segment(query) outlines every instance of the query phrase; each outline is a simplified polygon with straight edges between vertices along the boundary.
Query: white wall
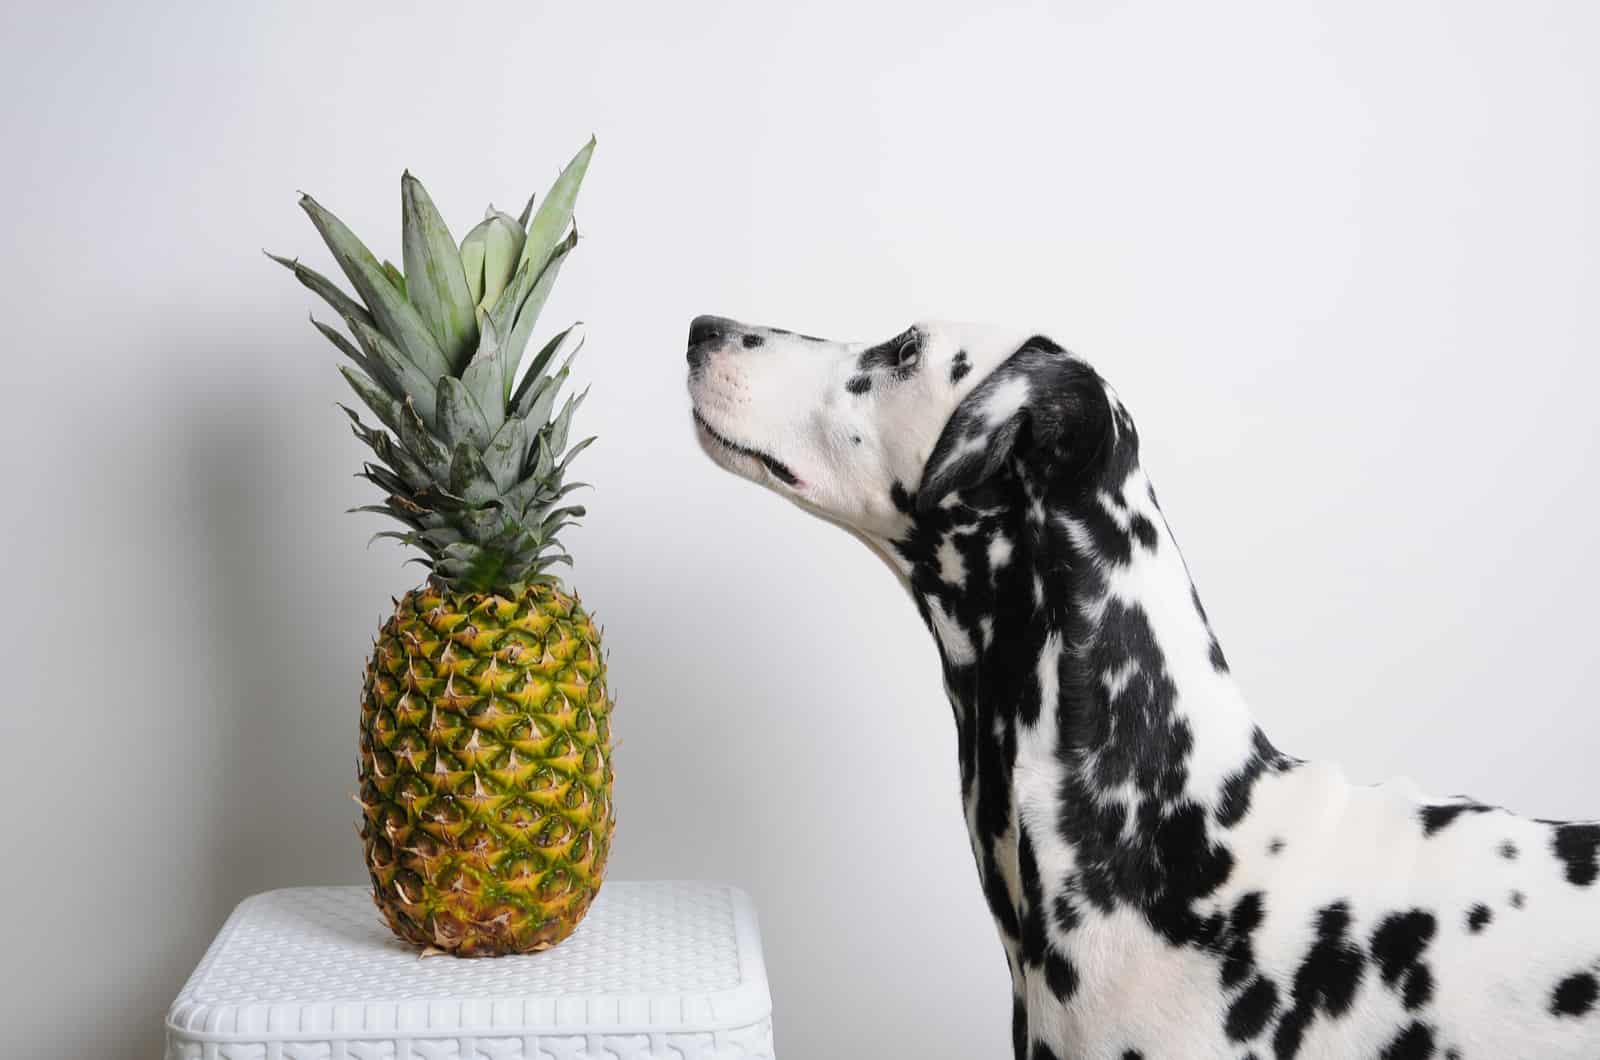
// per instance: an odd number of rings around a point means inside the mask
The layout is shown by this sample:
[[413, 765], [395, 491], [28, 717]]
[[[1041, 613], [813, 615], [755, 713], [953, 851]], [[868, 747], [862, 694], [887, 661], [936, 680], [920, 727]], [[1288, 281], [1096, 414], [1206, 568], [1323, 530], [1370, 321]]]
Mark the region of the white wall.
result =
[[707, 311], [842, 336], [886, 336], [923, 314], [1038, 324], [1097, 361], [1139, 417], [1152, 472], [1229, 654], [1270, 734], [1294, 754], [1341, 759], [1363, 781], [1398, 774], [1548, 816], [1595, 816], [1598, 428], [1600, 380], [1600, 13], [1587, 3], [1024, 5], [719, 4], [551, 5], [229, 4], [51, 4], [8, 13], [0, 36], [6, 244], [3, 441], [4, 865], [0, 870], [6, 1055], [144, 1059], [157, 1052], [163, 1009], [234, 902], [265, 887], [362, 880], [350, 802], [359, 669], [376, 622], [416, 574], [343, 508], [367, 501], [332, 352], [304, 321], [312, 300], [256, 248], [326, 260], [294, 197], [309, 189], [378, 245], [396, 253], [399, 171], [417, 171], [460, 230], [490, 198], [514, 206], [594, 130], [601, 140], [579, 215], [586, 236], [546, 317], [589, 320], [586, 478], [601, 485], [574, 546], [577, 586], [605, 621], [619, 703], [617, 878], [699, 876], [743, 883], [762, 907], [784, 1057], [999, 1056], [1008, 1052], [1008, 984], [962, 832], [951, 726], [927, 636], [881, 565], [846, 537], [712, 468], [692, 441], [681, 377], [687, 319]]

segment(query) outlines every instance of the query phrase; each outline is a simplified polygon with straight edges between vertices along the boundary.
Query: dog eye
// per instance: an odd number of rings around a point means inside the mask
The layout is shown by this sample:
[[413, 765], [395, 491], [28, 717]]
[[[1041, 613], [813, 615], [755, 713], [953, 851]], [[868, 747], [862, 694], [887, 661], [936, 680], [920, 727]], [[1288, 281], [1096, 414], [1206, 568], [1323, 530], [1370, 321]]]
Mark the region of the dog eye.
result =
[[901, 338], [897, 344], [894, 363], [896, 368], [906, 368], [915, 364], [920, 357], [921, 351], [920, 336], [913, 332]]

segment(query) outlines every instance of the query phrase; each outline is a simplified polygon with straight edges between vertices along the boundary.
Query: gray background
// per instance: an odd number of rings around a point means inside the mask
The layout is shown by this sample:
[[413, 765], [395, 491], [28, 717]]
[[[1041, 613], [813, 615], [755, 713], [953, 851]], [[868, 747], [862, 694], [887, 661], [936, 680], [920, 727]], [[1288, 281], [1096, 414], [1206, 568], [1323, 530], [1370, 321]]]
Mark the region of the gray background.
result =
[[587, 240], [567, 269], [546, 321], [588, 320], [583, 427], [602, 436], [579, 466], [600, 487], [574, 547], [577, 587], [605, 622], [619, 704], [617, 878], [708, 877], [742, 883], [761, 906], [784, 1057], [1001, 1056], [1008, 1051], [1005, 962], [981, 902], [959, 811], [952, 731], [928, 638], [882, 565], [848, 538], [713, 468], [692, 440], [681, 376], [687, 319], [708, 311], [843, 337], [884, 337], [923, 315], [1040, 325], [1095, 360], [1139, 417], [1149, 466], [1235, 668], [1270, 735], [1291, 753], [1339, 760], [1362, 782], [1398, 775], [1549, 816], [1595, 816], [1596, 674], [1597, 341], [1600, 337], [1600, 11], [1590, 4], [1047, 4], [968, 11], [978, 5], [567, 5], [221, 4], [52, 4], [3, 15], [4, 459], [4, 865], [0, 872], [5, 1054], [144, 1059], [158, 1052], [162, 1011], [235, 901], [267, 887], [362, 880], [351, 794], [359, 666], [388, 601], [417, 576], [343, 508], [367, 501], [332, 352], [304, 321], [313, 300], [256, 248], [328, 262], [293, 195], [310, 189], [381, 250], [398, 255], [398, 173], [418, 172], [460, 233], [491, 199], [513, 208], [594, 130], [601, 142], [578, 212]]

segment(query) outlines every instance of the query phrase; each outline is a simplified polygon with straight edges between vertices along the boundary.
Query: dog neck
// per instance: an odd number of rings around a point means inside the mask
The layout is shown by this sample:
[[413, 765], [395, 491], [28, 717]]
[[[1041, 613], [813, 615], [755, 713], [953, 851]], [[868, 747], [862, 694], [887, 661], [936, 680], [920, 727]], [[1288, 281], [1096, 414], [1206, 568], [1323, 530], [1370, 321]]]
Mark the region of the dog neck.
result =
[[1174, 943], [1206, 931], [1193, 905], [1224, 880], [1232, 863], [1224, 832], [1245, 813], [1255, 778], [1286, 763], [1256, 727], [1235, 683], [1139, 459], [1137, 433], [1115, 396], [1107, 394], [1115, 413], [1110, 445], [1086, 470], [1032, 469], [1019, 457], [996, 479], [950, 498], [932, 511], [917, 511], [902, 489], [895, 498], [910, 525], [887, 545], [938, 645], [957, 728], [964, 802], [986, 896], [1008, 942], [1044, 935], [1020, 929], [1024, 918], [1046, 916], [1038, 884], [1040, 867], [1067, 885], [1051, 913], [1063, 931], [1085, 901], [1104, 911], [1130, 904]]

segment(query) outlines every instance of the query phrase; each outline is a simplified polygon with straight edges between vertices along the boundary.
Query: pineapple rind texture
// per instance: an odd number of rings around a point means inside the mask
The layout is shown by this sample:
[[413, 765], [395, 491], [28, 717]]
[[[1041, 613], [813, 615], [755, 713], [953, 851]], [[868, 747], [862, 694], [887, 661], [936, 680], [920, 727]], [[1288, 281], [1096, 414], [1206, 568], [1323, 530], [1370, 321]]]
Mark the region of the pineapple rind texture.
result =
[[406, 594], [380, 633], [366, 671], [362, 702], [359, 765], [362, 836], [376, 903], [397, 935], [416, 945], [465, 957], [543, 951], [570, 936], [600, 887], [613, 833], [610, 711], [599, 629], [574, 594], [540, 583], [516, 596], [422, 588]]

